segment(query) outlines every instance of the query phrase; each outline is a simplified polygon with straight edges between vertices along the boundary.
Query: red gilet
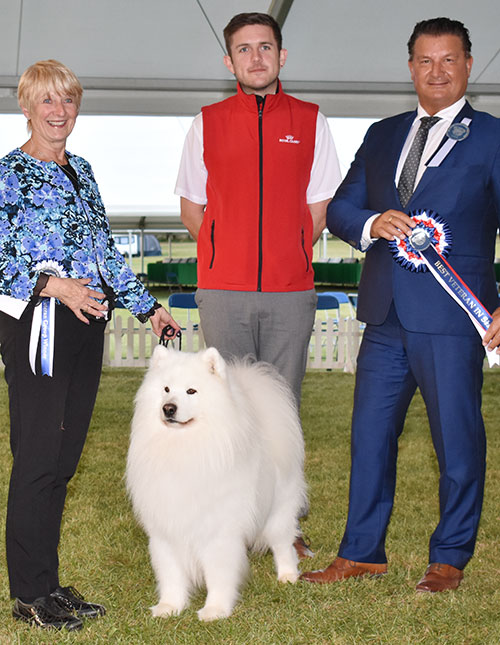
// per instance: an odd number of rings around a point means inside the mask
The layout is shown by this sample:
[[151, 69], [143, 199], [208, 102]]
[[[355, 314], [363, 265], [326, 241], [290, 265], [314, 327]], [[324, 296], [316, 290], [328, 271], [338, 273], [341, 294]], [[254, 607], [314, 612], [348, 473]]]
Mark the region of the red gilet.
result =
[[247, 291], [282, 292], [313, 289], [312, 252], [312, 219], [306, 201], [306, 193], [313, 164], [318, 106], [298, 100], [282, 92], [266, 95], [263, 109], [259, 109], [256, 96], [245, 94], [238, 85], [238, 93], [222, 102], [203, 108], [204, 161], [208, 172], [207, 189], [207, 205], [198, 239], [198, 284], [200, 288]]

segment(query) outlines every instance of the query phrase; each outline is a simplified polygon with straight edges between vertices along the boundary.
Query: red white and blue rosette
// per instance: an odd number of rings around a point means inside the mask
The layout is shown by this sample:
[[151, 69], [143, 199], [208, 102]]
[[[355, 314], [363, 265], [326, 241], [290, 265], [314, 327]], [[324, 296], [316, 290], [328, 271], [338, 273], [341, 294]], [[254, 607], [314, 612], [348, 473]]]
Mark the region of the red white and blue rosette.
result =
[[[416, 225], [409, 235], [402, 240], [396, 238], [388, 243], [396, 261], [406, 269], [416, 272], [429, 271], [436, 281], [451, 298], [466, 312], [482, 339], [492, 322], [492, 316], [453, 268], [446, 258], [451, 250], [451, 234], [445, 221], [434, 212], [430, 210], [417, 210], [409, 213]], [[494, 350], [486, 349], [489, 366], [500, 365], [500, 355]]]
[[425, 272], [430, 269], [420, 253], [432, 244], [436, 251], [444, 258], [448, 257], [452, 244], [452, 236], [448, 225], [445, 220], [432, 210], [419, 209], [408, 213], [416, 225], [409, 236], [403, 239], [395, 238], [388, 243], [395, 260], [405, 269], [417, 272]]

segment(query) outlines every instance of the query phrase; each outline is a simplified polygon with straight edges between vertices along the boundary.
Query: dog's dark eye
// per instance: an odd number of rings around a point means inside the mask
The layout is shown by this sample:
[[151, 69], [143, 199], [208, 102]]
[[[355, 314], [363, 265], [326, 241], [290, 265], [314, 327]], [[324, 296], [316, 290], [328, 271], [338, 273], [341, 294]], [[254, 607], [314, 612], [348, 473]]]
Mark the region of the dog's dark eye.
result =
[[192, 395], [198, 392], [194, 389], [191, 388], [186, 391], [188, 393], [186, 394]]
[[167, 386], [166, 385], [164, 389], [166, 393], [169, 393], [170, 391], [169, 387]]

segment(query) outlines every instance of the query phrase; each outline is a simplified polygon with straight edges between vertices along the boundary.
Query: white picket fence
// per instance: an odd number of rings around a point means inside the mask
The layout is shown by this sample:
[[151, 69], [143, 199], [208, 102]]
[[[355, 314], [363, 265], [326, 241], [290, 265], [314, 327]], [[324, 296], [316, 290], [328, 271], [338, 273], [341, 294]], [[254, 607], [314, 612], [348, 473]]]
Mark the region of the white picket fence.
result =
[[[355, 371], [356, 361], [363, 332], [363, 325], [357, 321], [349, 318], [336, 321], [332, 317], [321, 321], [318, 317], [311, 338], [309, 350], [308, 368], [317, 369], [338, 369], [351, 373]], [[120, 315], [115, 313], [112, 323], [107, 326], [105, 334], [104, 365], [116, 367], [146, 367], [154, 347], [158, 344], [158, 339], [148, 326], [139, 324], [135, 318], [129, 317], [125, 326]], [[203, 348], [205, 344], [201, 328], [198, 324], [188, 321], [182, 335], [182, 350], [195, 352]]]
[[365, 324], [351, 318], [345, 318], [337, 321], [329, 317], [325, 322], [317, 319], [311, 336], [307, 368], [320, 369], [337, 369], [354, 374], [356, 367], [356, 362]]

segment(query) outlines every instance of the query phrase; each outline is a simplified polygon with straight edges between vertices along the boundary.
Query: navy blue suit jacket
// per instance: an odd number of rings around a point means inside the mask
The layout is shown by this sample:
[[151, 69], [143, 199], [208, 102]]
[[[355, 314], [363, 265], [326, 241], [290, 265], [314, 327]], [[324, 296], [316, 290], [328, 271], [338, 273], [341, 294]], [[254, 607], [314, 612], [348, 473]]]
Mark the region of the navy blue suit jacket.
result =
[[[371, 215], [393, 209], [409, 212], [418, 209], [432, 209], [448, 222], [452, 235], [452, 247], [448, 261], [491, 313], [499, 304], [493, 267], [496, 233], [500, 219], [500, 120], [486, 113], [475, 111], [467, 102], [454, 121], [459, 122], [465, 117], [471, 118], [469, 137], [456, 143], [439, 166], [426, 169], [406, 209], [402, 208], [395, 185], [395, 174], [401, 151], [417, 112], [409, 112], [380, 121], [370, 127], [347, 175], [328, 208], [327, 223], [329, 231], [359, 249], [364, 224]], [[358, 319], [375, 325], [383, 323], [393, 300], [401, 324], [409, 331], [442, 334], [473, 335], [477, 333], [467, 315], [437, 283], [430, 273], [417, 273], [406, 270], [394, 261], [386, 240], [380, 238], [367, 251], [359, 288]]]

